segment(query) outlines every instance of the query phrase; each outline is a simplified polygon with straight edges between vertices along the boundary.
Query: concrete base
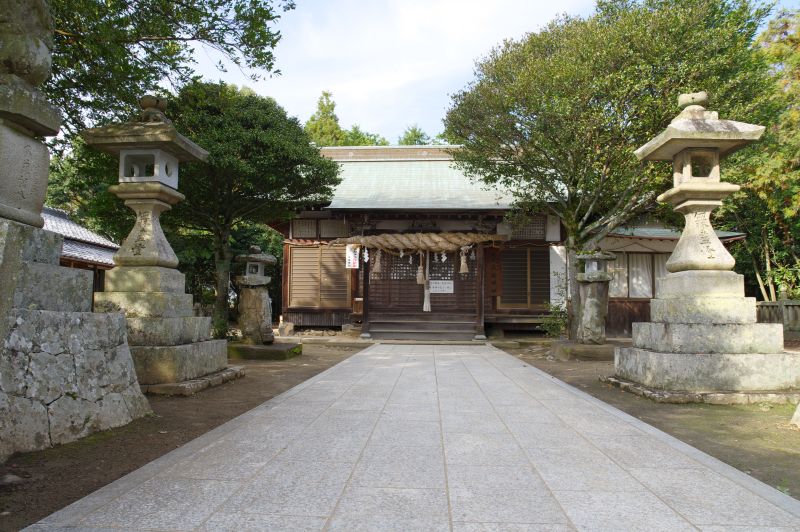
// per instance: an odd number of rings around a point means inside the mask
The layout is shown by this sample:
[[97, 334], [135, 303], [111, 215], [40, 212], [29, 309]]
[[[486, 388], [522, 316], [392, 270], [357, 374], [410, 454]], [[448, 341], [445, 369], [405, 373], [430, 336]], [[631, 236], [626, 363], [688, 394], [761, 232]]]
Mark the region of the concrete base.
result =
[[615, 376], [652, 388], [671, 391], [706, 392], [724, 392], [728, 391], [743, 392], [782, 392], [800, 390], [800, 352], [758, 353], [705, 353], [697, 354], [656, 352], [634, 347], [620, 347], [615, 352]]
[[566, 341], [554, 341], [551, 345], [550, 354], [558, 360], [565, 361], [578, 359], [581, 360], [614, 360], [614, 353], [617, 346], [610, 344], [582, 344]]
[[176, 383], [154, 384], [141, 386], [142, 392], [153, 395], [170, 395], [191, 396], [198, 392], [207, 388], [217, 386], [229, 381], [240, 378], [245, 376], [245, 368], [241, 366], [229, 366], [221, 370], [204, 376], [199, 378]]
[[267, 345], [258, 345], [233, 342], [229, 342], [227, 347], [228, 353], [228, 358], [233, 359], [279, 360], [285, 360], [302, 355], [302, 344], [298, 343], [275, 343]]
[[660, 390], [612, 376], [599, 378], [599, 380], [617, 387], [624, 391], [632, 393], [660, 403], [674, 403], [678, 404], [693, 403], [699, 403], [719, 405], [734, 405], [768, 403], [779, 404], [800, 404], [800, 390], [781, 392], [761, 391], [739, 392], [697, 392]]
[[170, 346], [130, 346], [138, 378], [140, 384], [162, 384], [175, 383], [195, 379], [219, 371], [227, 365], [227, 357], [226, 340], [210, 340], [189, 344]]

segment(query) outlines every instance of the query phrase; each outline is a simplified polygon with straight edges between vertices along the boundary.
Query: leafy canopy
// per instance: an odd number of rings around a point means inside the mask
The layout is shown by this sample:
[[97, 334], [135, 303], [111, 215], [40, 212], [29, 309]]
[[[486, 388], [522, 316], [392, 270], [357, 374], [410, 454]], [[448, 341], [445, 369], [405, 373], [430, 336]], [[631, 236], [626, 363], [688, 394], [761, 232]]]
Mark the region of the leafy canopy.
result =
[[430, 136], [421, 129], [418, 125], [415, 124], [406, 128], [398, 140], [398, 145], [428, 145], [433, 142]]
[[269, 223], [285, 219], [300, 203], [318, 202], [329, 196], [338, 181], [336, 164], [320, 155], [296, 118], [290, 117], [273, 99], [238, 90], [235, 86], [219, 83], [195, 82], [184, 87], [170, 103], [168, 110], [176, 126], [183, 134], [209, 151], [208, 162], [182, 165], [180, 188], [187, 198], [174, 208], [174, 214], [183, 225], [207, 230], [221, 237], [227, 235], [234, 224], [241, 221]]
[[667, 189], [670, 172], [666, 165], [640, 165], [632, 151], [661, 131], [678, 112], [676, 103], [679, 93], [709, 90], [712, 107], [728, 118], [758, 122], [769, 117], [768, 108], [772, 82], [761, 55], [752, 45], [757, 30], [769, 11], [744, 0], [611, 0], [598, 2], [596, 13], [586, 19], [564, 16], [518, 41], [507, 41], [477, 63], [475, 80], [455, 96], [445, 119], [447, 134], [465, 146], [454, 154], [459, 165], [489, 183], [507, 187], [515, 194], [517, 207], [524, 213], [548, 210], [561, 217], [567, 230], [567, 245], [572, 249], [593, 249], [607, 233], [653, 205], [656, 193]]
[[318, 101], [317, 109], [305, 124], [305, 131], [314, 142], [320, 147], [331, 146], [366, 146], [389, 145], [388, 141], [380, 135], [363, 131], [358, 125], [354, 125], [348, 130], [343, 130], [340, 125], [338, 117], [335, 112], [335, 103], [330, 92], [323, 91]]
[[275, 26], [281, 12], [295, 8], [294, 0], [49, 0], [55, 24], [55, 40], [52, 75], [44, 87], [48, 99], [62, 110], [64, 117], [63, 130], [70, 136], [90, 124], [112, 118], [119, 119], [131, 113], [141, 95], [156, 90], [161, 80], [167, 80], [176, 88], [189, 81], [193, 75], [194, 53], [199, 46], [211, 47], [238, 67], [276, 72], [273, 49], [281, 37]]

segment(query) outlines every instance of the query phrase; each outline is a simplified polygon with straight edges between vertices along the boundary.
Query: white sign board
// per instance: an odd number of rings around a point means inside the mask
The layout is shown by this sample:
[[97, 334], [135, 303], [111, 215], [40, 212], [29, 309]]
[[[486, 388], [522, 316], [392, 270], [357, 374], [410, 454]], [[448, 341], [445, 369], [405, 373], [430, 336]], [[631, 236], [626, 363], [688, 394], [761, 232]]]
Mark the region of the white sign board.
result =
[[351, 244], [347, 244], [346, 247], [346, 269], [359, 269], [359, 246]]
[[454, 284], [453, 280], [430, 280], [430, 293], [451, 294], [454, 292]]

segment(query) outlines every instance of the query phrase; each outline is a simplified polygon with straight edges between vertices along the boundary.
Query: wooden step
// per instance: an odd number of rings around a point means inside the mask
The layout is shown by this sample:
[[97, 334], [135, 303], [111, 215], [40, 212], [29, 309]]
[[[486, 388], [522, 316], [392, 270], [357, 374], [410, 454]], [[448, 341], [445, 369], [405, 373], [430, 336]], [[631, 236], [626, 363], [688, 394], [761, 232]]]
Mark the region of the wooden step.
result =
[[424, 322], [407, 320], [403, 321], [374, 321], [370, 320], [369, 325], [371, 330], [378, 329], [385, 329], [411, 331], [422, 330], [464, 331], [471, 331], [475, 329], [475, 321], [449, 322]]
[[473, 340], [475, 335], [474, 331], [470, 332], [439, 331], [390, 331], [386, 330], [380, 331], [374, 331], [370, 328], [370, 334], [373, 339], [402, 340], [437, 341], [458, 340]]

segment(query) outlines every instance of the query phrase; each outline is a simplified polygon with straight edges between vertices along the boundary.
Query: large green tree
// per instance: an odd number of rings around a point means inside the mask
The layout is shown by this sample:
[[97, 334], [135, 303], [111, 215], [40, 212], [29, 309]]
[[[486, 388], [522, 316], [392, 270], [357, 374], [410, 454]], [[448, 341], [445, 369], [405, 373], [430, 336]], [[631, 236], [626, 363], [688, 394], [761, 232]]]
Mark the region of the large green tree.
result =
[[[458, 165], [488, 183], [507, 188], [515, 195], [518, 211], [525, 215], [545, 211], [559, 216], [564, 223], [569, 260], [571, 294], [576, 295], [577, 251], [594, 250], [608, 233], [653, 206], [656, 194], [668, 188], [669, 168], [665, 165], [640, 165], [632, 151], [663, 129], [678, 112], [676, 103], [679, 93], [709, 90], [712, 107], [728, 118], [759, 122], [769, 119], [771, 79], [760, 51], [753, 45], [757, 30], [769, 11], [746, 0], [611, 0], [598, 2], [595, 14], [586, 18], [562, 16], [540, 31], [504, 43], [477, 63], [476, 79], [455, 95], [445, 120], [448, 136], [464, 145], [454, 153]], [[580, 299], [572, 296], [573, 325], [581, 311]]]
[[63, 130], [70, 136], [92, 123], [126, 116], [133, 111], [140, 96], [156, 89], [164, 79], [177, 88], [192, 79], [195, 52], [204, 46], [213, 49], [237, 66], [263, 72], [276, 71], [273, 50], [281, 36], [274, 26], [281, 12], [295, 8], [291, 0], [49, 0], [55, 26], [55, 40], [52, 75], [44, 87], [48, 99], [64, 112]]
[[233, 256], [232, 233], [237, 225], [247, 221], [268, 224], [288, 218], [294, 210], [304, 203], [319, 203], [332, 193], [332, 188], [339, 182], [337, 164], [321, 156], [296, 118], [292, 118], [272, 99], [241, 92], [236, 87], [222, 83], [195, 82], [184, 87], [170, 105], [170, 112], [177, 129], [210, 152], [206, 163], [193, 163], [182, 166], [180, 188], [187, 199], [175, 206], [172, 214], [181, 226], [203, 231], [210, 235], [215, 259], [216, 277], [215, 324], [220, 329], [227, 326], [230, 270]]
[[319, 98], [316, 112], [309, 118], [304, 127], [307, 134], [319, 147], [334, 146], [370, 146], [389, 145], [388, 141], [380, 135], [363, 131], [358, 125], [354, 125], [348, 130], [343, 129], [335, 112], [336, 105], [332, 98], [332, 94], [324, 90]]
[[792, 298], [800, 298], [800, 224], [797, 220], [800, 213], [800, 10], [779, 12], [759, 39], [759, 44], [777, 77], [772, 100], [781, 112], [760, 143], [733, 160], [726, 168], [726, 176], [742, 185], [742, 190], [726, 203], [719, 217], [725, 227], [747, 233], [747, 238], [736, 245], [734, 249], [738, 270], [748, 275], [748, 279], [753, 281], [762, 300], [776, 300], [783, 286]]

